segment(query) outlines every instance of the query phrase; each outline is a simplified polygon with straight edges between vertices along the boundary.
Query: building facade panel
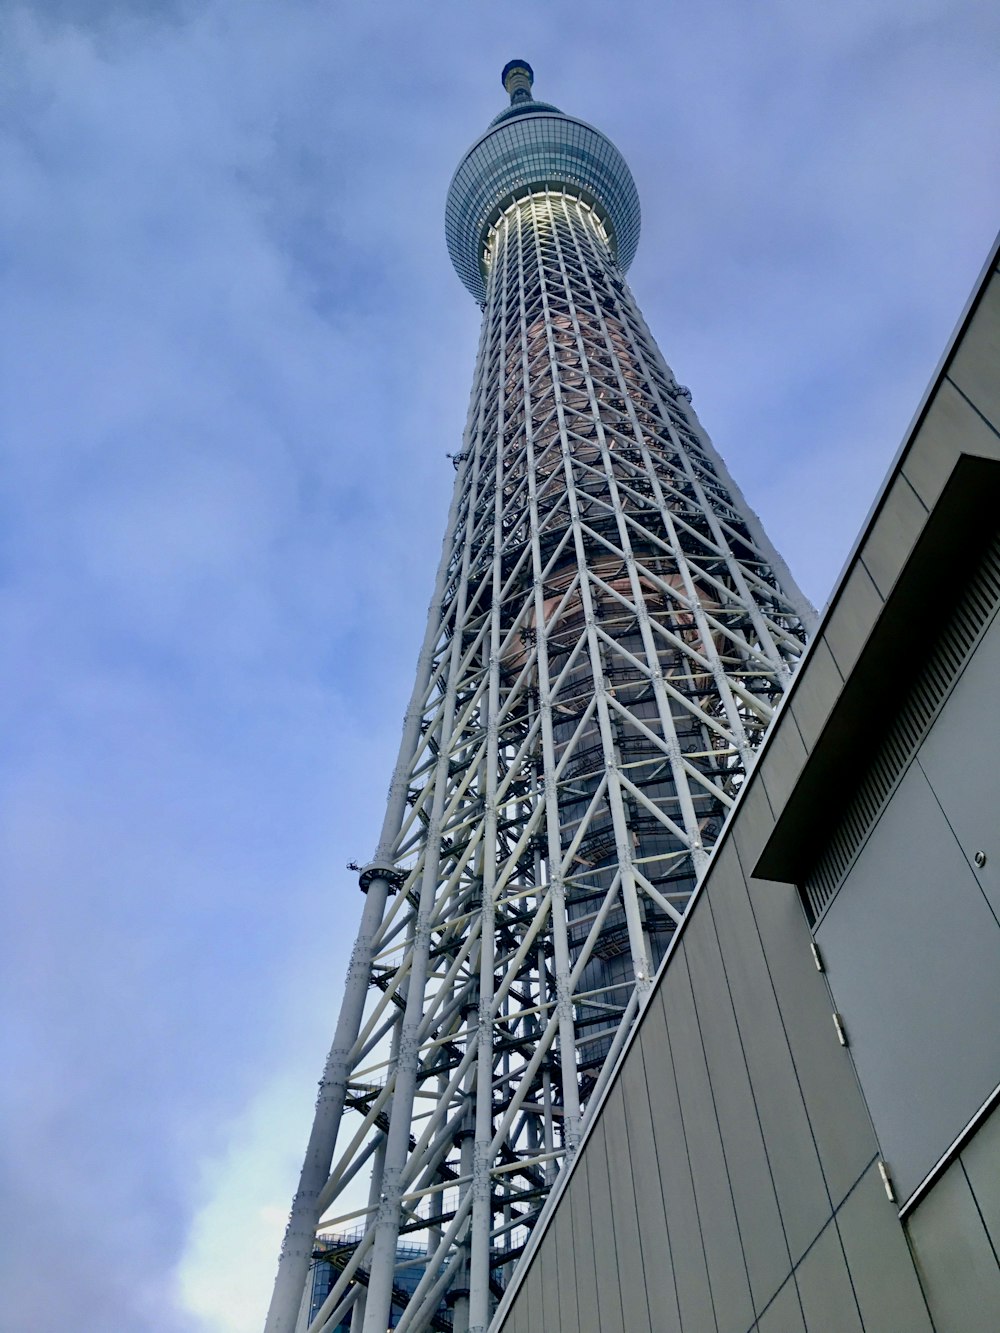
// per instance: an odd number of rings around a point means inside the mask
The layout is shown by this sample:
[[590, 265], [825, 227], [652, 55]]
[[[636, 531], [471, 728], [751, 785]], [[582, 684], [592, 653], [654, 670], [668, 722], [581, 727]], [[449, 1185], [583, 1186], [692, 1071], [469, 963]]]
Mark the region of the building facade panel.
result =
[[810, 653], [810, 670], [799, 682], [790, 705], [806, 750], [811, 750], [829, 718], [840, 691], [843, 679], [837, 667], [825, 638], [819, 638], [812, 646]]
[[519, 1297], [516, 1309], [512, 1309], [505, 1326], [506, 1333], [531, 1333], [532, 1326], [529, 1318], [528, 1299], [526, 1288]]
[[[598, 1325], [603, 1333], [625, 1333], [626, 1327], [623, 1309], [619, 1260], [619, 1244], [625, 1245], [625, 1237], [619, 1237], [616, 1231], [612, 1202], [611, 1167], [607, 1143], [608, 1120], [604, 1117], [596, 1127], [594, 1139], [595, 1150], [591, 1158], [589, 1176], [591, 1217], [595, 1229], [594, 1235], [595, 1272], [597, 1288]], [[615, 1126], [615, 1132], [621, 1134], [621, 1126]]]
[[798, 1267], [796, 1277], [805, 1322], [807, 1330], [834, 1330], [838, 1333], [865, 1333], [836, 1222], [832, 1220], [821, 1233]]
[[580, 1320], [578, 1294], [580, 1278], [577, 1272], [577, 1256], [574, 1241], [572, 1212], [567, 1206], [559, 1210], [553, 1221], [553, 1238], [555, 1247], [559, 1305], [559, 1322], [551, 1326], [557, 1328], [580, 1328]]
[[956, 352], [949, 367], [949, 377], [964, 396], [988, 422], [996, 434], [1000, 435], [1000, 378], [996, 372], [1000, 361], [1000, 273], [994, 272], [983, 293], [966, 335]]
[[709, 899], [704, 899], [694, 908], [699, 917], [696, 928], [688, 928], [683, 941], [691, 979], [694, 1009], [711, 1081], [711, 1095], [754, 1308], [758, 1313], [767, 1304], [787, 1275], [790, 1259], [778, 1207], [772, 1177], [714, 925]]
[[995, 1254], [1000, 1257], [1000, 1113], [994, 1110], [963, 1149], [960, 1159], [974, 1197], [975, 1202]]
[[637, 1209], [635, 1174], [644, 1168], [641, 1159], [633, 1156], [631, 1139], [632, 1109], [626, 1102], [623, 1085], [620, 1079], [608, 1095], [608, 1115], [604, 1118], [608, 1159], [612, 1218], [614, 1226], [617, 1278], [620, 1291], [624, 1326], [628, 1333], [652, 1333], [650, 1301], [646, 1288], [644, 1256]]
[[773, 1300], [762, 1314], [756, 1325], [757, 1333], [805, 1333], [805, 1329], [798, 1290], [794, 1277], [789, 1277]]
[[906, 477], [900, 473], [888, 493], [865, 546], [864, 564], [883, 600], [887, 597], [926, 521], [928, 510]]
[[671, 1021], [670, 1036], [681, 1111], [699, 1215], [712, 1221], [702, 1232], [714, 1310], [720, 1328], [750, 1327], [754, 1317], [745, 1258], [714, 1104], [687, 963], [687, 943], [704, 918], [697, 909], [663, 982], [664, 1005]]
[[781, 808], [792, 790], [806, 760], [807, 752], [793, 715], [776, 733], [768, 750], [761, 758], [760, 775], [772, 808]]
[[757, 780], [754, 773], [754, 780], [747, 783], [741, 793], [739, 809], [740, 818], [732, 823], [729, 833], [742, 867], [741, 874], [748, 876], [773, 832], [775, 822], [774, 815], [763, 784]]
[[541, 1289], [541, 1328], [559, 1328], [563, 1321], [560, 1274], [560, 1267], [562, 1259], [561, 1248], [556, 1235], [555, 1254], [555, 1271], [550, 1273], [543, 1279], [540, 1273]]
[[543, 1272], [540, 1268], [534, 1272], [529, 1272], [527, 1280], [527, 1308], [525, 1314], [525, 1327], [532, 1333], [545, 1327], [545, 1315], [543, 1301], [544, 1286], [556, 1275]]
[[854, 666], [882, 609], [883, 599], [863, 563], [857, 562], [847, 576], [843, 588], [835, 601], [823, 635], [842, 677], [846, 678]]
[[678, 1096], [673, 1053], [664, 1005], [664, 995], [661, 989], [652, 998], [639, 1034], [649, 1095], [657, 1157], [670, 1240], [674, 1279], [682, 1329], [716, 1326], [700, 1217], [695, 1197], [688, 1149]]
[[767, 970], [776, 994], [797, 1080], [801, 1089], [832, 1208], [838, 1207], [877, 1152], [875, 1137], [849, 1053], [839, 1043], [832, 1016], [834, 1008], [825, 977], [817, 971], [811, 949], [811, 935], [796, 887], [750, 878], [749, 883], [750, 901], [764, 950]]
[[[575, 1261], [579, 1327], [583, 1330], [599, 1332], [597, 1283], [596, 1278], [596, 1245], [607, 1240], [605, 1219], [593, 1217], [590, 1200], [589, 1161], [582, 1157], [579, 1167], [574, 1171], [564, 1195], [564, 1207], [569, 1211], [572, 1221], [573, 1248]], [[568, 1312], [563, 1311], [564, 1322]]]
[[933, 1333], [933, 1327], [902, 1228], [894, 1224], [893, 1207], [887, 1197], [877, 1164], [873, 1164], [844, 1202], [837, 1216], [837, 1222], [853, 1287], [866, 1333], [895, 1330], [907, 1333]]
[[902, 461], [901, 470], [928, 509], [936, 505], [954, 470], [958, 453], [995, 459], [1000, 458], [1000, 437], [976, 407], [946, 378], [939, 386]]
[[655, 1333], [680, 1333], [680, 1320], [674, 1271], [674, 1255], [667, 1224], [662, 1182], [653, 1130], [653, 1111], [650, 1101], [643, 1055], [642, 1041], [635, 1043], [630, 1059], [623, 1066], [621, 1080], [624, 1096], [632, 1177], [640, 1236], [639, 1241], [644, 1284], [648, 1294], [648, 1305]]
[[936, 1333], [997, 1333], [997, 1312], [1000, 1308], [1000, 1273], [996, 1255], [961, 1159], [955, 1160], [908, 1219], [907, 1231]]
[[724, 846], [713, 868], [711, 895], [707, 895], [720, 945], [725, 976], [732, 999], [753, 1092], [754, 1101], [777, 1197], [785, 1239], [792, 1262], [797, 1262], [830, 1217], [829, 1195], [820, 1165], [816, 1144], [757, 930], [745, 882], [733, 845]]

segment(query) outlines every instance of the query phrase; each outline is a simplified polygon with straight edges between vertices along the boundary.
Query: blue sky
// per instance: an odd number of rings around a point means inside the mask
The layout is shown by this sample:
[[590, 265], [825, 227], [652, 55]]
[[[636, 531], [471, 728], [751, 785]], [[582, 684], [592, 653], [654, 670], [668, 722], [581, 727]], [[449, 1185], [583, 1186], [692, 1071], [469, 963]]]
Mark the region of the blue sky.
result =
[[823, 604], [1000, 224], [1000, 111], [994, 78], [1000, 14], [988, 0], [711, 0], [696, 6], [557, 0], [387, 0], [371, 7], [321, 0], [13, 1], [0, 19], [0, 230], [5, 286], [0, 376], [0, 711], [0, 866], [7, 945], [4, 1120], [5, 1306], [11, 1329], [147, 1333], [241, 1333], [259, 1328], [360, 902], [347, 862], [373, 850], [440, 541], [471, 379], [479, 312], [449, 268], [441, 227], [445, 188], [462, 152], [504, 102], [498, 71], [515, 54], [534, 63], [537, 93], [607, 131], [631, 163], [643, 204], [643, 236], [630, 281], [666, 357], [808, 595]]

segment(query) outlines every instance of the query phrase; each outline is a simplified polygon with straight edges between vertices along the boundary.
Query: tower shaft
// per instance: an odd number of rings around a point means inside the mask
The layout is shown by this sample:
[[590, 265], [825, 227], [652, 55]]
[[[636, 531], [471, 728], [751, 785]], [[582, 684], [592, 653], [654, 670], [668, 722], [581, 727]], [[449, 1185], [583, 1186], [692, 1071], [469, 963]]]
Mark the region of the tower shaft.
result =
[[[568, 1163], [635, 1018], [802, 649], [810, 611], [730, 478], [647, 330], [619, 266], [608, 217], [585, 192], [566, 183], [526, 189], [483, 232], [484, 314], [467, 430], [428, 628], [377, 858], [361, 877], [368, 899], [337, 1036], [321, 1089], [316, 1126], [283, 1254], [267, 1333], [289, 1333], [296, 1325], [313, 1235], [335, 1236], [355, 1227], [310, 1330], [331, 1332], [350, 1310], [354, 1333], [450, 1328], [483, 1333], [558, 1173]], [[371, 1173], [368, 1191], [354, 1185], [365, 1166]], [[412, 1243], [427, 1251], [415, 1265]]]

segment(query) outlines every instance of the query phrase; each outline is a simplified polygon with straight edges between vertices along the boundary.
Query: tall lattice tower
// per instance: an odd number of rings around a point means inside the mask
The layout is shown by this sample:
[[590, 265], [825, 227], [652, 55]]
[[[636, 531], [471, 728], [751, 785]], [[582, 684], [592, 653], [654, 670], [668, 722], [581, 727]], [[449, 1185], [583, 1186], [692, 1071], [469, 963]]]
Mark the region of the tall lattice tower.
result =
[[[801, 652], [811, 611], [724, 467], [648, 331], [623, 277], [637, 249], [640, 204], [626, 161], [599, 131], [531, 96], [532, 69], [516, 60], [502, 72], [510, 103], [464, 156], [447, 194], [446, 234], [455, 269], [484, 312], [470, 410], [433, 600], [379, 848], [359, 877], [367, 898], [280, 1263], [267, 1333], [349, 1328], [355, 1333], [485, 1330], [558, 1172], [566, 1167], [634, 1020]], [[307, 1293], [314, 1252], [327, 1267], [329, 1293], [311, 1316]]]

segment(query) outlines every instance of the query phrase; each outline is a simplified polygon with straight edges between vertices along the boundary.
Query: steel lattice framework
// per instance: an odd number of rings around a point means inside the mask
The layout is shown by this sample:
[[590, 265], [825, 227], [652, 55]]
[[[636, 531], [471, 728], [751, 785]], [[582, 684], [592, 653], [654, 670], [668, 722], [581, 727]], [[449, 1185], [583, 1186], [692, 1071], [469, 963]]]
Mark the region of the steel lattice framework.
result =
[[[644, 998], [801, 651], [811, 612], [731, 479], [659, 352], [624, 281], [617, 242], [626, 201], [550, 162], [494, 199], [476, 236], [476, 268], [463, 250], [467, 286], [486, 300], [469, 419], [429, 621], [378, 852], [360, 876], [367, 899], [281, 1261], [267, 1330], [332, 1330], [347, 1320], [354, 1331], [485, 1330], [556, 1175], [572, 1155]], [[532, 100], [523, 62], [504, 71], [513, 106], [494, 126], [539, 128], [563, 151], [573, 120]], [[318, 1231], [333, 1285], [311, 1324], [300, 1312]], [[365, 1167], [371, 1176], [367, 1195], [351, 1188]]]

